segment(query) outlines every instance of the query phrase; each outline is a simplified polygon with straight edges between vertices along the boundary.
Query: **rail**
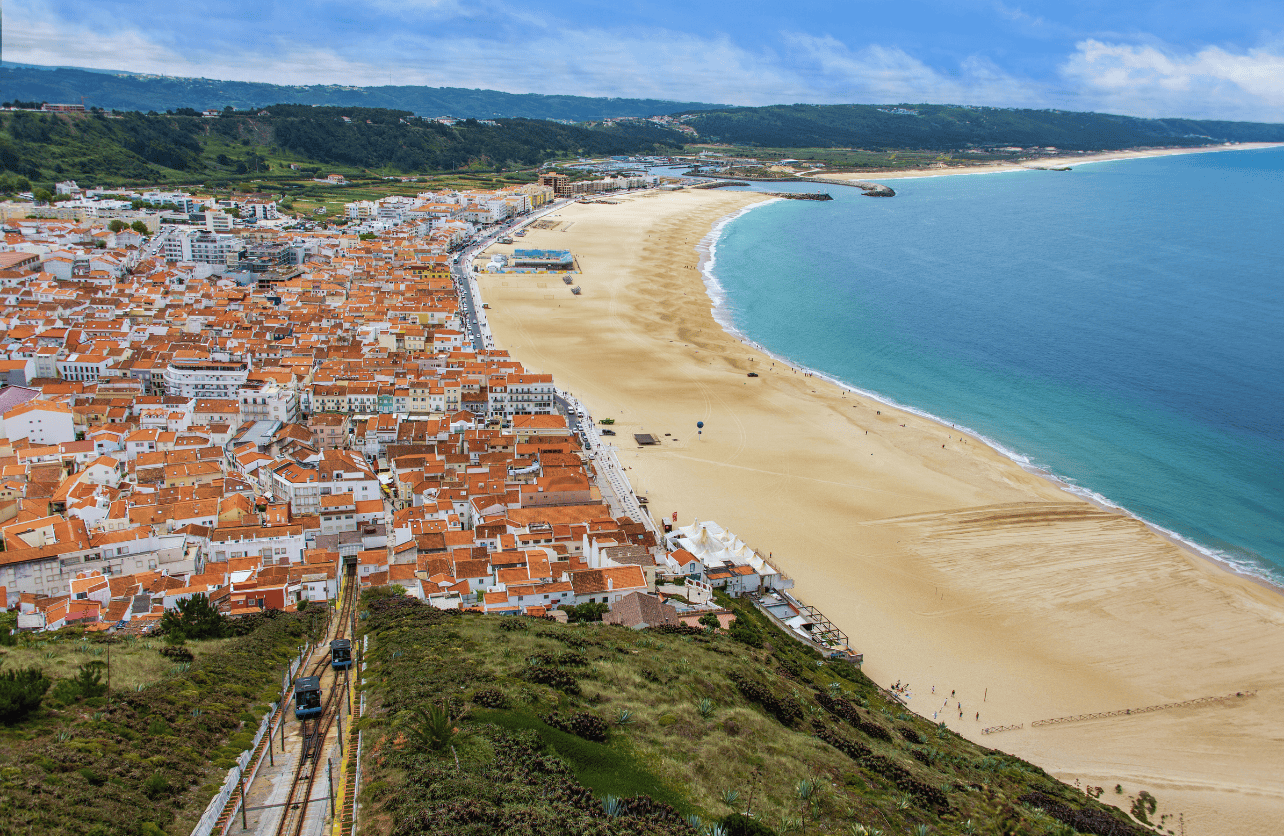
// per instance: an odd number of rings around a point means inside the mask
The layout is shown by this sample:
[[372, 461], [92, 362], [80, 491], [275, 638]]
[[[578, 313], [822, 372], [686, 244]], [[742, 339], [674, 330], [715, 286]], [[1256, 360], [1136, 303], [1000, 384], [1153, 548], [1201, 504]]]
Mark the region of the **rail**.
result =
[[[332, 676], [321, 714], [314, 719], [302, 721], [300, 725], [301, 747], [275, 836], [301, 836], [308, 816], [309, 807], [317, 800], [312, 797], [318, 774], [322, 769], [321, 760], [330, 731], [340, 713], [341, 688], [346, 689], [350, 681], [346, 671], [344, 677]], [[351, 567], [346, 574], [340, 611], [334, 622], [333, 639], [344, 638], [352, 621], [356, 588], [355, 567]], [[313, 667], [313, 675], [321, 674], [329, 660], [326, 653]], [[329, 781], [329, 761], [325, 765]], [[333, 792], [331, 788], [330, 799], [333, 808]]]
[[982, 734], [987, 735], [999, 733], [1007, 731], [1022, 730], [1024, 724], [1018, 724], [1014, 725], [1004, 725], [988, 727], [982, 729]]

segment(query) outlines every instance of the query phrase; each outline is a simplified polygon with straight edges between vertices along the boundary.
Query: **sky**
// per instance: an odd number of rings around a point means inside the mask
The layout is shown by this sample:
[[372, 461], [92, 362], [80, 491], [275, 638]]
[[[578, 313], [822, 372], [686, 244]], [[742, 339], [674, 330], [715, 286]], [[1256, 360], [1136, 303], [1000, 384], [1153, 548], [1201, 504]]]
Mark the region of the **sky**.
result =
[[8, 61], [283, 84], [422, 85], [493, 89], [511, 92], [648, 98], [742, 105], [789, 103], [940, 103], [1101, 111], [1134, 115], [1284, 122], [1284, 4], [1277, 0], [1062, 0], [1056, 3], [1015, 0], [877, 0], [741, 2], [610, 0], [360, 0], [297, 2], [206, 0], [196, 3], [155, 0], [12, 0], [3, 11], [3, 58]]

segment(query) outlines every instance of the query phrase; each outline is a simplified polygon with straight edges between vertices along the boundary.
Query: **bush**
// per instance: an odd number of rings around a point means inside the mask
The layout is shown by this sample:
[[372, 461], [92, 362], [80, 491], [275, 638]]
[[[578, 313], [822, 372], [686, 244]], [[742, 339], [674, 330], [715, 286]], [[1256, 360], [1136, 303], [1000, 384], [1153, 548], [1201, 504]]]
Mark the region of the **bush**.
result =
[[543, 684], [556, 688], [570, 694], [579, 694], [580, 690], [576, 678], [568, 672], [558, 668], [542, 665], [533, 665], [522, 672], [523, 678], [532, 683]]
[[190, 663], [195, 659], [194, 654], [187, 648], [180, 645], [162, 647], [158, 652], [163, 656], [176, 662], [182, 663], [185, 662]]
[[142, 786], [145, 793], [149, 798], [154, 799], [168, 794], [170, 790], [170, 786], [168, 781], [161, 773], [156, 773], [144, 781]]
[[0, 722], [9, 725], [19, 722], [39, 707], [52, 682], [39, 668], [31, 667], [20, 670], [0, 671]]
[[509, 701], [506, 695], [500, 690], [496, 688], [483, 688], [474, 693], [473, 699], [474, 703], [484, 708], [497, 709], [505, 709], [509, 707]]
[[803, 716], [802, 707], [792, 698], [778, 696], [764, 685], [736, 671], [729, 676], [732, 681], [746, 698], [758, 704], [771, 715], [784, 725], [791, 726], [800, 721]]
[[738, 813], [732, 813], [721, 820], [723, 836], [776, 836], [776, 832], [761, 822], [757, 820]]
[[577, 712], [565, 717], [556, 713], [546, 715], [540, 718], [550, 726], [591, 741], [605, 743], [608, 738], [609, 726], [605, 721], [588, 712]]
[[762, 648], [764, 641], [761, 633], [755, 625], [744, 617], [737, 617], [730, 623], [729, 635], [735, 640], [754, 648]]

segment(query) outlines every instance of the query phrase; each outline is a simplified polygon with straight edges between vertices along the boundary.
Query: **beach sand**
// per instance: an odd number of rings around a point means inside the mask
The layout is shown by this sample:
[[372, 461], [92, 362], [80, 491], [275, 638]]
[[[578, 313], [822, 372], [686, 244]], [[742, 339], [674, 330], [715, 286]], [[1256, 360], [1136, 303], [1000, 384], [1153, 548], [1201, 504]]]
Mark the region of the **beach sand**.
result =
[[949, 167], [879, 171], [875, 170], [856, 173], [820, 173], [813, 175], [819, 179], [865, 180], [877, 180], [932, 176], [976, 174], [1044, 169], [1065, 166], [1071, 169], [1075, 166], [1090, 163], [1167, 156], [1280, 147], [1282, 143], [1242, 143], [1232, 146], [1217, 146], [1186, 148], [1163, 148], [1077, 154], [1065, 153], [1017, 163], [982, 163]]
[[[717, 220], [764, 198], [756, 194], [689, 190], [612, 197], [614, 204], [574, 205], [556, 212], [522, 241], [523, 246], [572, 249], [582, 269], [579, 298], [556, 276], [485, 275], [480, 280], [496, 339], [531, 369], [548, 373], [587, 404], [596, 418], [614, 417], [621, 459], [656, 515], [717, 520], [775, 562], [796, 581], [795, 593], [831, 618], [865, 656], [865, 671], [879, 684], [909, 683], [912, 709], [929, 718], [952, 688], [963, 705], [942, 717], [972, 740], [1025, 757], [1066, 781], [1107, 788], [1102, 800], [1127, 803], [1113, 788], [1154, 793], [1161, 813], [1184, 814], [1187, 834], [1273, 834], [1284, 820], [1284, 597], [1172, 544], [1132, 518], [1099, 509], [948, 427], [889, 408], [777, 363], [727, 334], [712, 318], [695, 248]], [[1243, 692], [1258, 692], [1230, 702], [1032, 729], [1031, 721]], [[659, 447], [637, 449], [630, 435], [643, 430], [663, 439]], [[1024, 728], [983, 737], [982, 727], [1018, 724]]]

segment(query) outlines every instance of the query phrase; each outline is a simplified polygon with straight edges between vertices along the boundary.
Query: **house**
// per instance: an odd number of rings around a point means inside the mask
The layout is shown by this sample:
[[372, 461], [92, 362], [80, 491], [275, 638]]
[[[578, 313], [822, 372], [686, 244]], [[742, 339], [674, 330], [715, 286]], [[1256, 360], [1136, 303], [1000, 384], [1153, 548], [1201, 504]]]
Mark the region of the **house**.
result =
[[609, 624], [617, 624], [638, 629], [666, 624], [675, 625], [680, 623], [676, 608], [663, 602], [659, 597], [639, 592], [635, 592], [624, 596], [612, 605], [610, 610], [603, 618], [603, 622]]

